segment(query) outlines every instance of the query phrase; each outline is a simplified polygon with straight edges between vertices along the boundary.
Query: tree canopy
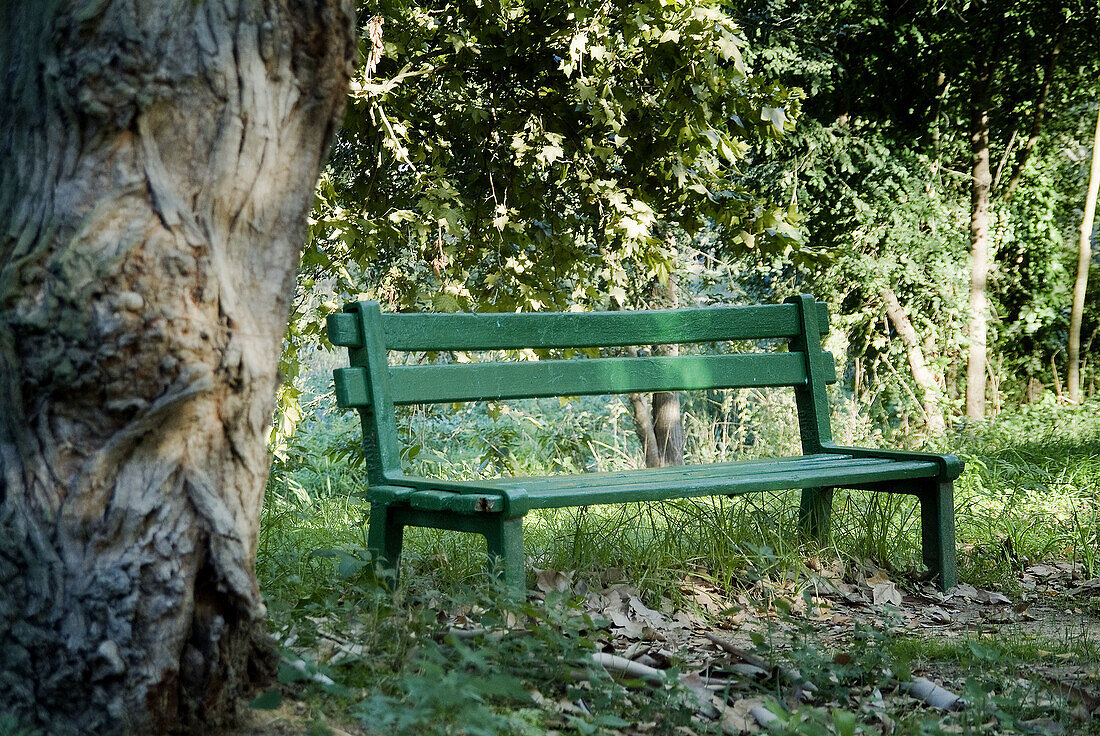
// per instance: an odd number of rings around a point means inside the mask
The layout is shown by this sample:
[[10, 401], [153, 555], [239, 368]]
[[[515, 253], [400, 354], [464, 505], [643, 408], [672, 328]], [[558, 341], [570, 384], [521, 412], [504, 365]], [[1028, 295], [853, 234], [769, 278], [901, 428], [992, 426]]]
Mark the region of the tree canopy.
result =
[[690, 233], [717, 226], [725, 237], [763, 248], [784, 249], [798, 238], [788, 210], [755, 196], [738, 169], [750, 139], [778, 137], [791, 129], [801, 101], [799, 95], [747, 68], [740, 29], [721, 3], [708, 0], [670, 2], [466, 2], [455, 4], [383, 3], [371, 9], [379, 15], [383, 53], [376, 69], [357, 79], [347, 121], [321, 195], [316, 236], [305, 259], [305, 269], [340, 264], [381, 281], [387, 301], [398, 307], [520, 309], [625, 303], [633, 276], [664, 277], [673, 266], [665, 229], [676, 226]]
[[[848, 334], [849, 371], [881, 380], [887, 415], [909, 411], [921, 390], [912, 377], [885, 373], [886, 360], [923, 359], [949, 412], [963, 403], [965, 389], [958, 369], [975, 340], [975, 305], [982, 306], [985, 390], [995, 403], [1004, 387], [1017, 396], [1059, 383], [1065, 353], [1072, 233], [1078, 225], [1098, 61], [1097, 18], [1083, 2], [896, 3], [879, 0], [847, 0], [820, 6], [787, 0], [732, 2], [386, 4], [371, 6], [362, 46], [377, 51], [377, 64], [355, 82], [351, 112], [320, 190], [292, 342], [313, 342], [330, 296], [371, 292], [394, 309], [479, 310], [611, 307], [654, 303], [651, 284], [677, 272], [716, 299], [743, 292], [756, 299], [795, 289], [815, 291], [836, 304]], [[920, 357], [881, 325], [892, 297], [919, 337]], [[1095, 307], [1086, 307], [1085, 333], [1095, 329]], [[979, 234], [988, 253], [979, 261], [973, 246]], [[976, 296], [974, 277], [988, 282]]]

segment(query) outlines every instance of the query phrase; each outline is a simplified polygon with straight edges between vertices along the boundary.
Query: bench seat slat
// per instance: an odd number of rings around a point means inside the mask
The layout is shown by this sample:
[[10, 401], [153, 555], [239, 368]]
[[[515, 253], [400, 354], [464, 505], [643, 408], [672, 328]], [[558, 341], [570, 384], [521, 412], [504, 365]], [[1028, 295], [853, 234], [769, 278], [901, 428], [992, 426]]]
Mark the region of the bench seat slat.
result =
[[819, 468], [814, 467], [770, 473], [681, 480], [658, 484], [648, 483], [641, 478], [634, 484], [626, 484], [605, 488], [580, 485], [572, 489], [528, 490], [530, 508], [556, 508], [565, 506], [592, 505], [630, 501], [643, 501], [716, 495], [732, 495], [753, 492], [791, 490], [814, 487], [848, 487], [852, 485], [925, 477], [935, 477], [939, 471], [934, 463], [906, 462], [868, 464], [863, 461], [853, 461], [846, 466]]
[[686, 477], [701, 478], [711, 474], [718, 476], [740, 475], [758, 473], [780, 472], [793, 466], [830, 466], [852, 460], [852, 456], [832, 453], [768, 458], [696, 466], [678, 466], [584, 473], [576, 475], [516, 476], [470, 480], [443, 480], [413, 476], [406, 476], [393, 482], [408, 488], [427, 490], [441, 490], [471, 494], [484, 493], [486, 488], [524, 487], [530, 483], [537, 483], [539, 487], [547, 490], [556, 487], [570, 488], [579, 483], [604, 486], [637, 481], [639, 474], [643, 474], [654, 483], [677, 480]]
[[395, 404], [402, 404], [588, 395], [723, 388], [802, 386], [807, 380], [805, 356], [800, 353], [744, 353], [727, 355], [527, 361], [390, 367], [391, 392]]
[[[816, 455], [781, 459], [775, 462], [747, 462], [702, 466], [686, 466], [616, 473], [510, 478], [439, 484], [462, 490], [425, 490], [413, 492], [409, 497], [416, 507], [495, 511], [497, 505], [482, 498], [507, 487], [526, 491], [530, 509], [550, 508], [768, 491], [791, 490], [809, 487], [849, 487], [884, 481], [934, 477], [940, 472], [936, 463], [928, 461], [897, 461], [880, 458], [825, 457]], [[433, 484], [432, 479], [408, 479], [429, 489]], [[420, 504], [414, 500], [419, 497], [425, 499]]]
[[[824, 469], [850, 467], [853, 462], [853, 458], [836, 455], [784, 458], [785, 462], [762, 463], [737, 462], [695, 466], [681, 466], [661, 468], [648, 468], [612, 473], [595, 473], [578, 476], [546, 476], [538, 478], [538, 488], [546, 492], [577, 487], [579, 477], [584, 478], [583, 485], [598, 486], [602, 488], [644, 483], [659, 485], [681, 482], [699, 482], [706, 479], [720, 480], [724, 478], [759, 476], [790, 472], [801, 469]], [[524, 477], [491, 479], [485, 483], [499, 488], [526, 487]], [[882, 459], [866, 459], [859, 461], [861, 467], [889, 464], [894, 461]]]
[[[489, 350], [532, 348], [546, 349], [646, 345], [796, 337], [800, 332], [798, 307], [793, 304], [764, 305], [614, 312], [410, 314], [388, 313], [381, 316], [386, 349], [406, 351]], [[820, 301], [817, 305], [818, 320], [822, 332], [828, 332], [827, 308]], [[339, 326], [336, 334], [345, 339], [355, 340]]]

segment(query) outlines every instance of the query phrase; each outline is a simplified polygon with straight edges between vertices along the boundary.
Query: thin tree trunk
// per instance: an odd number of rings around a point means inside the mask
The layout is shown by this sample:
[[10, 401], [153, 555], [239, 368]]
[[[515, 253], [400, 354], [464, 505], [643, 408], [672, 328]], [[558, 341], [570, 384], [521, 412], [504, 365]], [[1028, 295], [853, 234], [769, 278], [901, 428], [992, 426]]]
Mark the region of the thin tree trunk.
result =
[[259, 516], [269, 461], [266, 439], [296, 265], [318, 170], [342, 106], [355, 54], [354, 7], [348, 0], [180, 0], [158, 3], [11, 0], [0, 5], [0, 360], [0, 691], [0, 709], [52, 735], [218, 733], [236, 718], [242, 700], [271, 679], [276, 659], [263, 625], [264, 608], [254, 574]]
[[638, 438], [643, 451], [646, 467], [658, 467], [662, 464], [653, 422], [652, 406], [648, 395], [641, 393], [629, 393], [636, 435]]
[[885, 303], [887, 316], [905, 345], [912, 376], [922, 393], [921, 403], [928, 428], [934, 434], [942, 434], [946, 428], [941, 406], [942, 396], [941, 383], [928, 368], [918, 334], [911, 321], [892, 290], [885, 288], [879, 292]]
[[[680, 465], [684, 464], [684, 434], [681, 411], [681, 398], [679, 392], [655, 392], [652, 396], [652, 422], [657, 445], [658, 465], [662, 467]], [[670, 273], [661, 290], [659, 282], [654, 284], [654, 301], [664, 308], [676, 308], [679, 304], [676, 275]], [[679, 354], [679, 344], [658, 345], [656, 349], [660, 355], [674, 356]], [[670, 236], [664, 232], [658, 232], [659, 237], [668, 242]]]
[[971, 419], [983, 419], [985, 414], [986, 396], [987, 296], [986, 291], [989, 266], [988, 262], [989, 204], [991, 180], [990, 167], [988, 102], [990, 72], [987, 65], [981, 69], [972, 92], [971, 144], [972, 162], [971, 189], [971, 206], [970, 299], [969, 346], [965, 408], [966, 416]]
[[935, 103], [932, 110], [931, 119], [932, 123], [931, 130], [931, 137], [933, 156], [933, 163], [930, 177], [925, 189], [930, 193], [935, 182], [938, 177], [941, 164], [942, 145], [941, 138], [941, 119], [943, 103], [950, 85], [942, 68], [936, 73], [936, 88]]
[[682, 465], [684, 461], [684, 434], [681, 411], [680, 393], [676, 392], [657, 392], [652, 395], [653, 424], [660, 466], [669, 466]]
[[1081, 332], [1089, 269], [1091, 264], [1091, 239], [1094, 223], [1098, 192], [1100, 188], [1100, 109], [1098, 115], [1094, 137], [1089, 182], [1083, 216], [1079, 232], [1077, 273], [1075, 281], [1071, 311], [1068, 341], [1068, 364], [1067, 379], [1069, 399], [1075, 402], [1080, 401], [1081, 393], [1080, 353], [1081, 341]]

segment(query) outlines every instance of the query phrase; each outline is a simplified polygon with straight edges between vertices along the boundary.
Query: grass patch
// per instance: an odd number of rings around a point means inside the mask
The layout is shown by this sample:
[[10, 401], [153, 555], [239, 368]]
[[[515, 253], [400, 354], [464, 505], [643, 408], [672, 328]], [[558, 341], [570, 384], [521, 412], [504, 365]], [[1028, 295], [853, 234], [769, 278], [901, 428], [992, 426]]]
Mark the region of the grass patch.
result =
[[[590, 663], [590, 653], [611, 645], [609, 624], [586, 612], [580, 599], [563, 597], [517, 603], [501, 597], [484, 569], [484, 543], [479, 537], [424, 529], [408, 529], [400, 587], [379, 577], [364, 549], [367, 506], [359, 496], [362, 472], [356, 460], [357, 421], [330, 413], [304, 426], [274, 470], [262, 518], [258, 572], [285, 655], [279, 694], [298, 697], [316, 714], [311, 729], [324, 734], [326, 716], [371, 733], [565, 734], [722, 732], [720, 725], [699, 720], [692, 694], [672, 680], [661, 686], [615, 679]], [[823, 690], [811, 703], [798, 701], [775, 679], [728, 691], [729, 702], [759, 699], [779, 715], [775, 732], [795, 734], [1099, 733], [1094, 723], [1078, 720], [1074, 690], [1065, 686], [1065, 672], [1091, 668], [1094, 687], [1100, 650], [1095, 632], [1076, 628], [1008, 639], [980, 635], [951, 640], [910, 636], [890, 624], [858, 628], [841, 640], [823, 641], [821, 623], [791, 620], [768, 626], [754, 646], [759, 655], [794, 666]], [[806, 558], [869, 560], [902, 581], [919, 568], [919, 514], [913, 498], [852, 492], [836, 495], [833, 547], [824, 551], [803, 545], [797, 533], [797, 493], [555, 510], [529, 514], [525, 523], [526, 548], [534, 567], [574, 571], [594, 587], [627, 581], [649, 598], [690, 606], [681, 590], [686, 575], [729, 592], [758, 590], [761, 583], [799, 588], [812, 574]], [[1100, 574], [1100, 400], [1079, 407], [1031, 406], [952, 436], [936, 449], [955, 452], [968, 463], [956, 487], [956, 515], [961, 578], [1023, 596], [1020, 572], [1038, 563], [1069, 560], [1087, 577]], [[469, 406], [403, 414], [401, 429], [410, 470], [443, 477], [609, 470], [638, 463], [629, 415], [596, 397], [562, 404], [532, 402], [522, 409]], [[742, 406], [714, 401], [689, 426], [689, 454], [703, 462], [789, 451], [792, 409], [782, 402]], [[929, 672], [967, 698], [971, 707], [958, 713], [937, 713], [899, 693], [907, 677]], [[907, 445], [907, 440], [876, 434], [840, 401], [837, 439], [850, 444]], [[726, 426], [736, 414], [755, 419], [747, 431]], [[480, 632], [472, 636], [452, 631], [459, 619]], [[1095, 617], [1096, 601], [1069, 602]]]

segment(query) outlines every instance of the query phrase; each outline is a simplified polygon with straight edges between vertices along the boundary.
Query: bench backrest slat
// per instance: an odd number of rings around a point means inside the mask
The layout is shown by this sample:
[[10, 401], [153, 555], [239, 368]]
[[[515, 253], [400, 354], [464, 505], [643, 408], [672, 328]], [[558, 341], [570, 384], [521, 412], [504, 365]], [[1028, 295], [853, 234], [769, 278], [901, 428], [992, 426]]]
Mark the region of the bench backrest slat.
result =
[[[794, 387], [806, 453], [831, 438], [824, 384], [836, 382], [833, 356], [821, 348], [821, 335], [829, 329], [826, 307], [807, 295], [774, 305], [618, 312], [462, 314], [382, 314], [375, 302], [356, 302], [328, 319], [328, 333], [332, 343], [350, 348], [351, 367], [335, 371], [339, 405], [361, 409], [372, 484], [391, 472], [400, 473], [393, 405], [404, 404], [750, 387]], [[417, 365], [387, 365], [386, 352], [477, 351], [642, 346], [658, 344], [738, 341], [784, 339], [791, 350], [703, 355], [535, 360], [507, 362], [471, 362]]]
[[[794, 304], [613, 312], [439, 314], [389, 313], [382, 316], [383, 340], [389, 350], [420, 351], [580, 348], [767, 339], [771, 338], [788, 339], [799, 336], [801, 328], [798, 307]], [[827, 312], [821, 303], [817, 312], [821, 332], [828, 332]]]
[[727, 355], [534, 361], [390, 367], [390, 388], [395, 404], [429, 403], [486, 400], [730, 388], [791, 386], [803, 384], [808, 380], [804, 356], [795, 353]]

